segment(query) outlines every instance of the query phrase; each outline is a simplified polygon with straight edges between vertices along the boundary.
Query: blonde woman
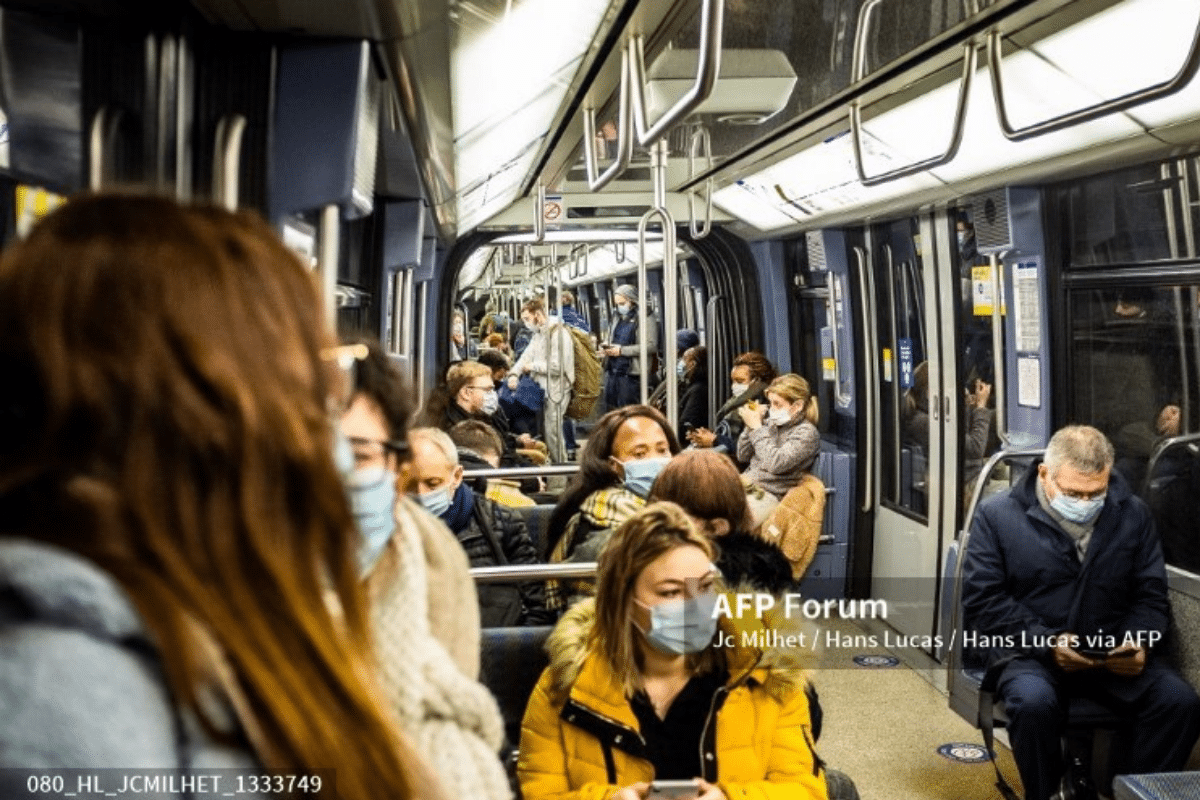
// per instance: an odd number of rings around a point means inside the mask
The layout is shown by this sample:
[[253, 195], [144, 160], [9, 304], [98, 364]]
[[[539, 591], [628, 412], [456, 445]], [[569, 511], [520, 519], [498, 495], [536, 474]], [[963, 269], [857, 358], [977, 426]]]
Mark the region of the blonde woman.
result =
[[740, 462], [750, 464], [742, 474], [747, 482], [780, 499], [797, 484], [805, 472], [810, 471], [820, 450], [820, 434], [816, 426], [819, 419], [818, 406], [807, 381], [801, 376], [789, 373], [778, 377], [768, 386], [766, 392], [767, 404], [748, 403], [738, 410], [745, 427], [737, 441], [737, 457]]
[[733, 798], [804, 800], [827, 798], [823, 771], [813, 749], [804, 671], [798, 668], [793, 650], [762, 650], [744, 645], [741, 631], [761, 630], [756, 620], [723, 621], [714, 618], [716, 573], [713, 546], [680, 507], [672, 503], [654, 503], [633, 516], [615, 532], [599, 558], [597, 596], [572, 607], [547, 642], [552, 661], [536, 686], [523, 722], [518, 772], [524, 797], [566, 800], [638, 800], [649, 796], [652, 782], [683, 781], [696, 787], [684, 796], [706, 800]]

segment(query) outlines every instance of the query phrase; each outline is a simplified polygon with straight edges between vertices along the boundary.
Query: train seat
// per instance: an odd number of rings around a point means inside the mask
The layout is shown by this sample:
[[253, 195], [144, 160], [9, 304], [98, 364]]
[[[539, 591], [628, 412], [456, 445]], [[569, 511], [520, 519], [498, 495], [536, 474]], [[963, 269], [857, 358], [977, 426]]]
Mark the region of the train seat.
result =
[[549, 660], [544, 648], [546, 640], [552, 630], [552, 626], [487, 628], [482, 630], [481, 669], [480, 679], [497, 700], [504, 724], [509, 755], [515, 751], [520, 738], [520, 726], [532, 691]]
[[510, 509], [515, 513], [525, 522], [528, 534], [536, 550], [540, 552], [547, 535], [549, 521], [555, 507], [553, 504], [540, 504], [532, 506], [528, 506]]

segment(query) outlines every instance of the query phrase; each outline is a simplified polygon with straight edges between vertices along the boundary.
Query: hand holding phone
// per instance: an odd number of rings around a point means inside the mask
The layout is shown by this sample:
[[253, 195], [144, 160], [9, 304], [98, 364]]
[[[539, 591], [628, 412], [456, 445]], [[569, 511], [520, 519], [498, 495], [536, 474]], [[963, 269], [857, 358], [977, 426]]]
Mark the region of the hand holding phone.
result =
[[662, 780], [651, 782], [650, 787], [649, 797], [665, 800], [694, 800], [700, 796], [700, 788], [694, 780]]

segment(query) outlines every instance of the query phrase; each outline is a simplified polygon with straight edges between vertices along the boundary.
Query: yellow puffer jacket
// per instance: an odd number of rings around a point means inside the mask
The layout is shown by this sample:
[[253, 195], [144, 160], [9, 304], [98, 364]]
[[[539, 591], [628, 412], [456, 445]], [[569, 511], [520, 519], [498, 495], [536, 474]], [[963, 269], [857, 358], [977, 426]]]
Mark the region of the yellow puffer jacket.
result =
[[[638, 723], [615, 673], [586, 645], [595, 617], [593, 600], [576, 604], [559, 623], [547, 643], [551, 661], [534, 690], [522, 724], [518, 773], [524, 800], [607, 800], [623, 786], [655, 778], [651, 763], [640, 755], [645, 750]], [[821, 763], [813, 751], [808, 701], [803, 689], [806, 677], [794, 652], [741, 646], [746, 621], [738, 621], [739, 630], [722, 618], [722, 629], [737, 645], [726, 650], [730, 678], [718, 695], [701, 740], [706, 780], [718, 784], [729, 800], [826, 800], [826, 785]]]

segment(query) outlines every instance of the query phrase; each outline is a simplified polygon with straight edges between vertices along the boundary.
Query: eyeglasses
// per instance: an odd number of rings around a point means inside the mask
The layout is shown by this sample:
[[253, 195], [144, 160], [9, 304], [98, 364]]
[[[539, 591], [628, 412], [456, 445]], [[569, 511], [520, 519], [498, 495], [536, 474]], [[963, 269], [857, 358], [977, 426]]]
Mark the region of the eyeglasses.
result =
[[387, 468], [387, 454], [394, 454], [399, 461], [407, 460], [409, 449], [407, 442], [396, 440], [374, 440], [350, 436], [349, 441], [354, 460], [354, 470], [346, 479], [349, 484], [357, 488], [371, 488], [377, 486], [387, 480], [395, 480], [395, 474]]
[[1086, 492], [1064, 489], [1052, 476], [1050, 480], [1058, 490], [1062, 494], [1069, 498], [1080, 500], [1092, 500], [1104, 496], [1108, 488], [1107, 483], [1104, 487], [1091, 492]]

